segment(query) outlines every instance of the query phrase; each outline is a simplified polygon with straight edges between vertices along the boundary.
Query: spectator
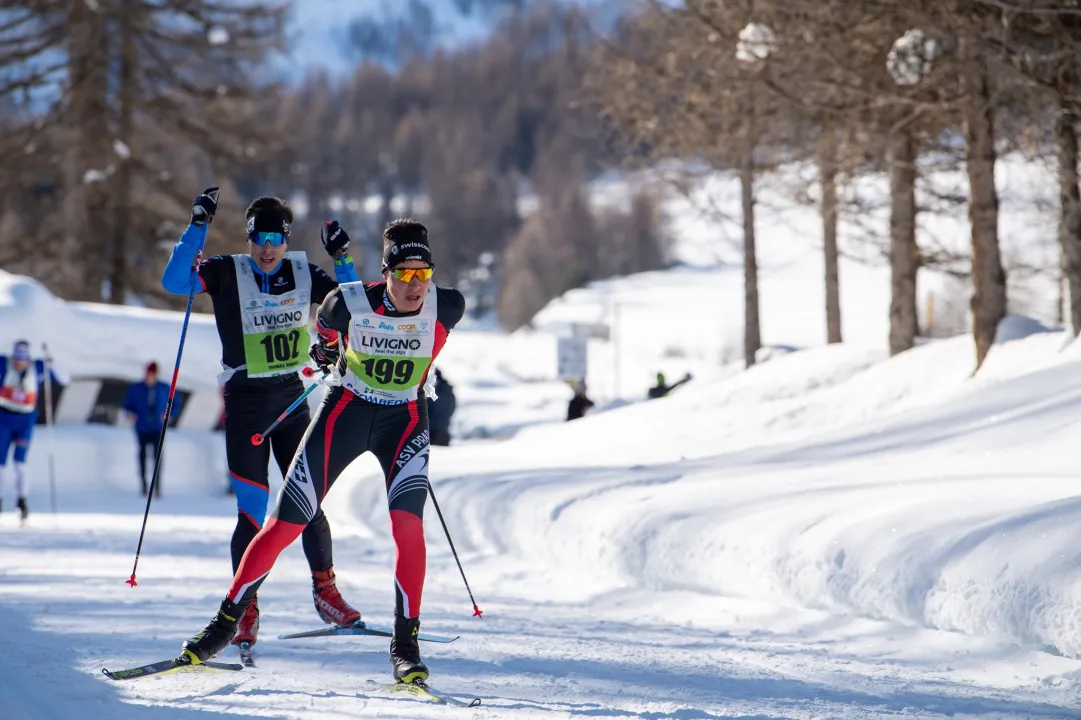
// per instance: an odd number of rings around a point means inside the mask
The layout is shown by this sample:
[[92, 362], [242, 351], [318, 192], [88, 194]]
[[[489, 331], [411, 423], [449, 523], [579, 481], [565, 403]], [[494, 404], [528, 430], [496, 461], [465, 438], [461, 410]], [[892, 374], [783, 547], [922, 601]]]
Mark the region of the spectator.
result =
[[[147, 450], [152, 451], [157, 463], [159, 444], [164, 422], [169, 390], [169, 384], [158, 380], [158, 367], [156, 362], [150, 362], [146, 367], [144, 381], [130, 384], [122, 407], [133, 421], [137, 439], [139, 467], [143, 497], [148, 494], [147, 473]], [[180, 411], [181, 400], [179, 396], [174, 398], [171, 418], [176, 419]], [[155, 488], [155, 496], [160, 498], [162, 479], [160, 470], [155, 466], [158, 478]]]
[[587, 397], [586, 392], [586, 386], [584, 381], [571, 382], [575, 392], [568, 405], [567, 418], [568, 421], [584, 417], [588, 410], [594, 406], [594, 402]]
[[665, 381], [665, 377], [663, 373], [658, 372], [656, 376], [657, 385], [649, 389], [648, 394], [648, 399], [655, 399], [664, 397], [672, 391], [692, 379], [692, 375], [688, 373], [680, 380], [670, 386], [666, 385]]
[[435, 371], [435, 389], [436, 399], [428, 401], [428, 409], [430, 428], [430, 445], [449, 446], [451, 440], [450, 429], [451, 419], [456, 407], [456, 401], [452, 385], [447, 380], [438, 368]]

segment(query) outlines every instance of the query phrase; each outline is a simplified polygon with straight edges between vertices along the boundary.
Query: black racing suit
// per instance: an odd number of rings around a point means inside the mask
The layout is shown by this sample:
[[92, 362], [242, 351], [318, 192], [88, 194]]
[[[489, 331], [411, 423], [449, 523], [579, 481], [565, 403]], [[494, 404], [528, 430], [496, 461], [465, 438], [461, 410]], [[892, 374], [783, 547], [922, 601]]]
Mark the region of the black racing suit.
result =
[[[280, 552], [294, 540], [311, 518], [322, 512], [320, 505], [342, 470], [363, 453], [372, 452], [382, 467], [387, 490], [392, 533], [397, 549], [395, 568], [396, 615], [411, 618], [419, 616], [426, 562], [422, 519], [428, 484], [429, 426], [422, 384], [418, 400], [395, 405], [375, 405], [342, 386], [333, 387], [324, 400], [290, 471], [271, 517], [248, 550], [230, 588], [228, 599], [246, 606], [270, 570]], [[433, 360], [445, 343], [447, 334], [460, 320], [464, 311], [464, 297], [456, 290], [437, 287], [437, 314]], [[344, 372], [344, 350], [351, 317], [339, 290], [330, 293], [319, 310], [320, 323], [341, 333], [343, 347], [342, 368]], [[366, 296], [374, 312], [391, 317], [405, 317], [417, 313], [403, 314], [393, 309], [382, 282], [366, 286]]]
[[[303, 393], [305, 387], [296, 373], [264, 378], [248, 378], [244, 370], [238, 370], [224, 384], [225, 436], [228, 467], [238, 507], [238, 519], [231, 543], [232, 568], [235, 573], [247, 548], [263, 524], [268, 504], [269, 486], [269, 461], [272, 454], [284, 478], [311, 419], [308, 404], [302, 403], [259, 445], [252, 445], [252, 436], [266, 430], [290, 404]], [[215, 256], [198, 264], [198, 292], [208, 293], [213, 301], [215, 319], [222, 346], [222, 364], [230, 368], [240, 368], [245, 362], [237, 271], [232, 256]], [[163, 287], [174, 293], [187, 293], [191, 266], [198, 248], [198, 228], [190, 225], [175, 249], [163, 276]], [[324, 571], [332, 567], [332, 540], [328, 520], [321, 511], [313, 515], [303, 534], [303, 548], [312, 571]], [[264, 273], [252, 263], [253, 281], [261, 283], [263, 292], [278, 296], [296, 289], [292, 263], [282, 262], [274, 272]], [[320, 303], [339, 285], [323, 269], [309, 263], [313, 303]], [[350, 262], [334, 267], [339, 279], [349, 281], [357, 279]]]

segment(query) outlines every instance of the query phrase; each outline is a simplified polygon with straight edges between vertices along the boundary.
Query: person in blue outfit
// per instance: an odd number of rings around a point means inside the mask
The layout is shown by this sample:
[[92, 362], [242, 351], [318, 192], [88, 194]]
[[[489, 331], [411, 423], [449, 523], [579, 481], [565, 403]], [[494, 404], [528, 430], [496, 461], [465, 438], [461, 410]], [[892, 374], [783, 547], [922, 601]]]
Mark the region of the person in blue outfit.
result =
[[[154, 469], [159, 475], [154, 489], [155, 497], [161, 497], [162, 476], [157, 464], [160, 438], [164, 424], [169, 392], [169, 384], [159, 380], [157, 362], [150, 362], [146, 367], [144, 380], [129, 385], [123, 404], [123, 408], [133, 420], [137, 439], [139, 468], [142, 486], [142, 495], [146, 496], [148, 492], [147, 471], [148, 449], [155, 459]], [[178, 395], [174, 400], [170, 417], [175, 420], [181, 411], [182, 399]]]
[[37, 414], [38, 395], [47, 372], [55, 385], [64, 384], [51, 367], [47, 367], [43, 360], [32, 360], [29, 343], [23, 339], [15, 343], [11, 356], [0, 356], [0, 508], [2, 504], [4, 479], [10, 448], [14, 446], [13, 461], [17, 501], [16, 505], [24, 521], [28, 515], [28, 477], [26, 469], [26, 462]]
[[[288, 248], [294, 215], [288, 203], [278, 197], [258, 197], [246, 208], [246, 252], [203, 259], [198, 257], [211, 220], [217, 211], [217, 188], [209, 188], [193, 201], [191, 221], [175, 247], [161, 279], [165, 291], [186, 296], [192, 288], [211, 297], [222, 350], [220, 380], [224, 393], [226, 455], [239, 514], [230, 547], [234, 574], [254, 537], [263, 529], [268, 506], [270, 461], [272, 454], [284, 478], [311, 420], [309, 408], [303, 402], [261, 444], [252, 444], [252, 436], [265, 430], [305, 389], [298, 372], [306, 364], [311, 341], [309, 326], [311, 304], [319, 304], [341, 283], [358, 281], [348, 249], [351, 239], [335, 220], [321, 225], [323, 248], [332, 259], [337, 282], [321, 268], [309, 262], [304, 252]], [[334, 578], [330, 526], [321, 508], [302, 531], [303, 549], [312, 572], [314, 605], [319, 616], [326, 623], [347, 626], [359, 620], [361, 614], [341, 597]], [[256, 601], [246, 607], [232, 644], [240, 646], [256, 644], [259, 610]]]

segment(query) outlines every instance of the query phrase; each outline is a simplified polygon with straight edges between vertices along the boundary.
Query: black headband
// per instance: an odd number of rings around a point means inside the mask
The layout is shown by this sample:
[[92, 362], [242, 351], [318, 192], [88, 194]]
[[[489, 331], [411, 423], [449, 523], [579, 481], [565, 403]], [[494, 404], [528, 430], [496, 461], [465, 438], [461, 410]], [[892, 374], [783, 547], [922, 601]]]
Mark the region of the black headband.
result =
[[434, 267], [430, 248], [425, 240], [414, 238], [402, 243], [384, 243], [383, 260], [382, 270], [386, 271], [393, 268], [402, 263], [413, 260], [425, 262], [429, 267]]

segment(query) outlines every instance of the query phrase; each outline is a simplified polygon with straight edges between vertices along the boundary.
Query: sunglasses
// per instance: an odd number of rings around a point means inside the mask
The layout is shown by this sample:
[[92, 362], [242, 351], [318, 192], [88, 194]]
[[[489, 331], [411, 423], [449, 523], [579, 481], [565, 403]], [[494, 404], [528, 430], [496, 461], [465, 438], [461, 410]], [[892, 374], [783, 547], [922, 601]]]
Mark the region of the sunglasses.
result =
[[403, 282], [411, 282], [415, 277], [422, 281], [426, 281], [430, 279], [434, 269], [430, 267], [425, 268], [396, 268], [391, 271], [396, 279]]
[[287, 242], [287, 236], [280, 232], [256, 232], [248, 238], [257, 245], [264, 246], [268, 244], [275, 247]]

